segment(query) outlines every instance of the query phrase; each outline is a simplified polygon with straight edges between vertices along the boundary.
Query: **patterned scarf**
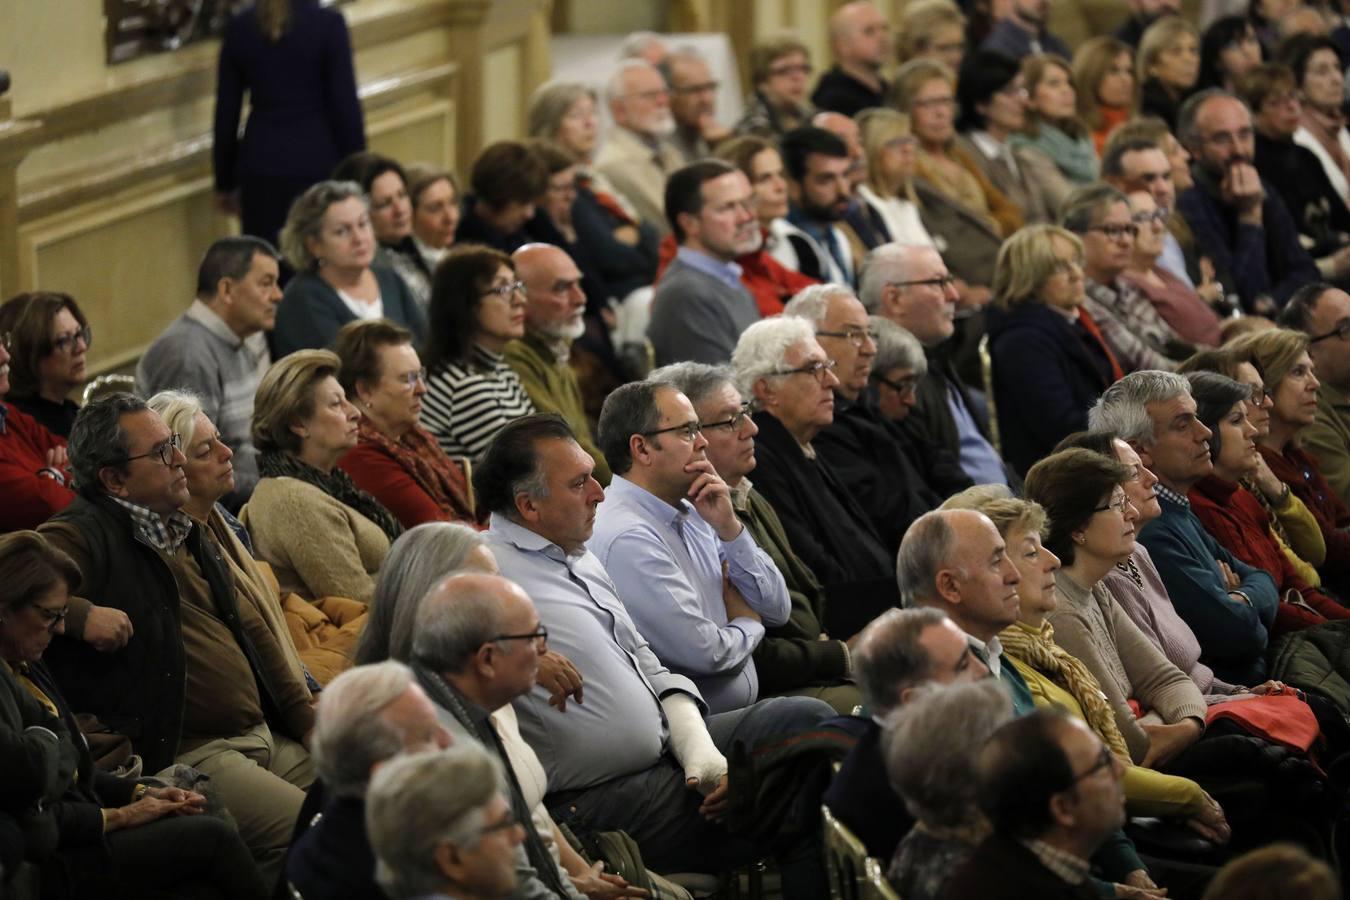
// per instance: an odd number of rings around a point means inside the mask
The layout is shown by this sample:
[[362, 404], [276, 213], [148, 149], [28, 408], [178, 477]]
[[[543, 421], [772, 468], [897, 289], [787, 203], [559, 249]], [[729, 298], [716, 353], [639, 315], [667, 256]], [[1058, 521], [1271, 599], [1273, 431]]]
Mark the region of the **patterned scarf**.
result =
[[1080, 705], [1087, 722], [1118, 758], [1128, 763], [1131, 756], [1098, 681], [1082, 662], [1054, 643], [1052, 625], [1046, 620], [1038, 630], [1019, 622], [1001, 632], [999, 638], [1006, 653], [1017, 657], [1068, 691]]
[[363, 416], [358, 423], [360, 443], [374, 445], [401, 465], [424, 492], [432, 499], [443, 514], [450, 520], [475, 524], [477, 519], [469, 499], [469, 492], [464, 472], [447, 457], [431, 434], [416, 424], [397, 440], [386, 435]]
[[331, 472], [326, 474], [302, 461], [292, 454], [276, 451], [267, 451], [259, 454], [258, 462], [260, 477], [290, 477], [314, 486], [366, 517], [381, 528], [392, 543], [404, 530], [395, 517], [371, 495], [359, 489], [345, 472], [335, 467]]

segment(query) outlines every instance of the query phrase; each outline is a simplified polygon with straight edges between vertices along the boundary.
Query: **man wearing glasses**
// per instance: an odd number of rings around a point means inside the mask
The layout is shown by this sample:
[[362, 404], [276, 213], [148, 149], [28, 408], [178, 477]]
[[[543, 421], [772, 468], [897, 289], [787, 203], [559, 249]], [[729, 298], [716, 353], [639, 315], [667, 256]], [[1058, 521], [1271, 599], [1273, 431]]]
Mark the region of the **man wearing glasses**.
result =
[[662, 75], [652, 64], [641, 59], [625, 59], [606, 83], [605, 96], [615, 125], [604, 137], [594, 165], [630, 202], [640, 218], [664, 235], [670, 230], [664, 210], [664, 190], [667, 177], [685, 163], [681, 153], [669, 140], [676, 126], [670, 107], [670, 92]]

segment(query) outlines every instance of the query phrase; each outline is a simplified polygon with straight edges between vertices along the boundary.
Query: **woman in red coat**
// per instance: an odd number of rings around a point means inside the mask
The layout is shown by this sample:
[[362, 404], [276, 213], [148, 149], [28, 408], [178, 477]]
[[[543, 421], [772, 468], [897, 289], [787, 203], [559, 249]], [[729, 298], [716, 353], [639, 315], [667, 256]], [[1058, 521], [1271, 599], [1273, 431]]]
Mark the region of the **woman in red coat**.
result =
[[10, 356], [7, 335], [0, 334], [0, 498], [0, 533], [34, 528], [70, 504], [75, 495], [69, 483], [64, 440], [49, 432], [30, 417], [3, 400], [9, 389]]

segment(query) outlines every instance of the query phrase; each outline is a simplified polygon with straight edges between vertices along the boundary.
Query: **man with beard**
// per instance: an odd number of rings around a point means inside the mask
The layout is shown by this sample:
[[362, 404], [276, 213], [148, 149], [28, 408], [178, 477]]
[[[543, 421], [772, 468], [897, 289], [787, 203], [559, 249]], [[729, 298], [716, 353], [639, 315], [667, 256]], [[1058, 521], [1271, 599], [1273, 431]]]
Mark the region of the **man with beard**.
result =
[[1059, 55], [1066, 60], [1071, 59], [1073, 54], [1063, 40], [1047, 31], [1046, 26], [1050, 5], [1049, 0], [1012, 0], [1007, 9], [1006, 15], [999, 20], [981, 46], [981, 50], [998, 52], [1018, 61], [1029, 55], [1045, 53]]
[[582, 274], [570, 256], [563, 250], [550, 244], [532, 243], [521, 247], [513, 254], [517, 275], [524, 285], [527, 300], [524, 337], [508, 344], [504, 352], [506, 362], [517, 374], [536, 411], [559, 413], [576, 433], [578, 442], [596, 462], [595, 477], [603, 485], [609, 485], [610, 471], [592, 437], [577, 375], [568, 363], [572, 343], [584, 334], [586, 297], [581, 288]]
[[736, 168], [719, 160], [702, 160], [674, 172], [665, 188], [665, 209], [679, 247], [675, 258], [656, 287], [648, 331], [658, 365], [689, 360], [716, 364], [728, 361], [742, 331], [761, 317], [756, 302], [741, 282], [741, 270], [734, 259], [758, 249], [761, 238], [753, 208], [753, 195], [748, 178]]
[[839, 225], [852, 197], [850, 174], [852, 163], [847, 144], [836, 134], [814, 125], [791, 130], [781, 141], [781, 152], [787, 175], [790, 205], [780, 238], [772, 253], [785, 266], [822, 281], [855, 285], [857, 270], [847, 235]]
[[669, 230], [662, 206], [663, 188], [669, 175], [684, 163], [681, 153], [668, 139], [674, 131], [675, 123], [670, 107], [670, 92], [663, 77], [653, 65], [640, 59], [625, 59], [607, 83], [605, 96], [616, 126], [604, 137], [603, 146], [595, 161], [595, 168], [630, 202], [640, 218], [664, 234]]

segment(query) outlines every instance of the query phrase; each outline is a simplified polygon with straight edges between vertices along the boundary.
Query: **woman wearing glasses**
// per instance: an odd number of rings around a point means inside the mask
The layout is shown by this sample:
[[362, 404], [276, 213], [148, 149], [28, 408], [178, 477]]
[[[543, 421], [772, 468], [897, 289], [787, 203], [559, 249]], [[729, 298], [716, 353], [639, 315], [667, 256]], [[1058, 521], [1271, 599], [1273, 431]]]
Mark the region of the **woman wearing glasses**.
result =
[[1119, 276], [1121, 282], [1132, 287], [1150, 303], [1161, 318], [1185, 341], [1198, 346], [1215, 347], [1220, 343], [1220, 320], [1213, 308], [1200, 297], [1198, 293], [1158, 263], [1163, 249], [1169, 211], [1158, 207], [1150, 191], [1133, 191], [1128, 195], [1132, 222], [1136, 228], [1132, 250], [1125, 268]]
[[1069, 62], [1060, 56], [1049, 54], [1037, 54], [1022, 59], [1021, 72], [1028, 93], [1026, 123], [1021, 132], [1011, 139], [1015, 147], [1029, 146], [1038, 149], [1051, 159], [1064, 177], [1074, 185], [1086, 185], [1096, 180], [1099, 170], [1097, 153], [1089, 129], [1078, 117], [1077, 95]]
[[370, 493], [408, 528], [430, 521], [459, 521], [474, 524], [476, 520], [464, 471], [445, 455], [432, 435], [419, 424], [422, 401], [427, 392], [426, 376], [408, 330], [384, 319], [349, 323], [339, 332], [334, 349], [343, 363], [337, 379], [362, 415], [358, 424], [358, 444], [340, 459], [339, 465], [361, 489]]
[[305, 191], [292, 206], [280, 238], [282, 252], [297, 273], [286, 286], [271, 339], [275, 359], [301, 349], [330, 347], [340, 327], [350, 321], [387, 318], [409, 328], [420, 341], [425, 336], [426, 318], [404, 281], [393, 270], [372, 266], [377, 247], [366, 194], [357, 182], [322, 181]]
[[446, 454], [477, 460], [504, 424], [536, 411], [516, 374], [502, 357], [507, 344], [524, 336], [526, 297], [510, 256], [483, 245], [468, 245], [454, 249], [438, 267], [433, 281], [429, 338], [422, 353], [428, 371], [426, 395], [423, 399], [424, 424]]
[[73, 298], [64, 293], [36, 292], [15, 296], [0, 306], [0, 333], [9, 333], [10, 373], [9, 402], [52, 433], [64, 439], [68, 438], [79, 408], [69, 395], [83, 386], [86, 380], [86, 356], [93, 337], [88, 321]]

